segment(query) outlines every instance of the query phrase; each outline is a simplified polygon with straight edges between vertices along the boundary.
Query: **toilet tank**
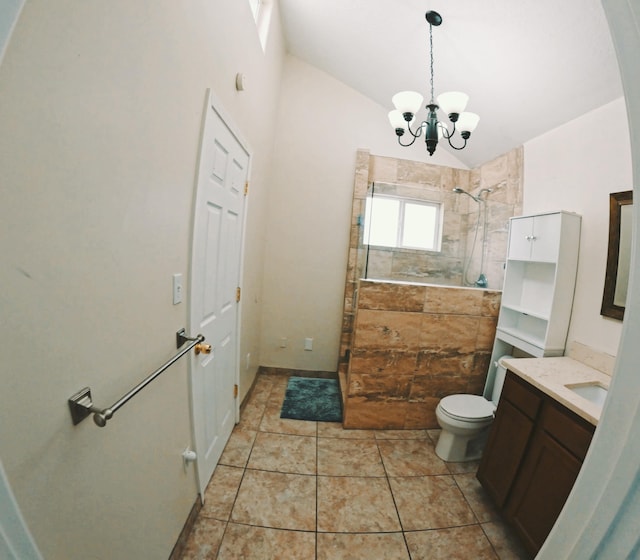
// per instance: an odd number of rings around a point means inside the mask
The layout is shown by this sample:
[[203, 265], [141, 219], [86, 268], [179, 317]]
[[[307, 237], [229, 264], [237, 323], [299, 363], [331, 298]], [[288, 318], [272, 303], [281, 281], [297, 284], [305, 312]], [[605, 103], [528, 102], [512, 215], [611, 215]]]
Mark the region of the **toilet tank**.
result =
[[509, 355], [504, 355], [497, 360], [497, 364], [492, 391], [491, 400], [495, 406], [497, 406], [501, 394], [505, 379], [506, 375], [506, 366], [502, 365], [502, 360], [504, 359], [513, 358]]

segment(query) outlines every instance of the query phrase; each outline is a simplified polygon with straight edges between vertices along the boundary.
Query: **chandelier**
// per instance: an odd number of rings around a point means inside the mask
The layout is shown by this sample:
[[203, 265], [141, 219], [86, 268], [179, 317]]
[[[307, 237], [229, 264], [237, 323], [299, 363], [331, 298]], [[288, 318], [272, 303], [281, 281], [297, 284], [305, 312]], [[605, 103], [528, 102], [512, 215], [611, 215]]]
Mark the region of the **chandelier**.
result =
[[[411, 146], [415, 140], [424, 134], [427, 150], [432, 156], [440, 138], [445, 138], [453, 149], [461, 150], [466, 146], [467, 141], [479, 122], [479, 115], [465, 111], [469, 96], [461, 92], [448, 92], [440, 94], [437, 98], [437, 104], [434, 98], [434, 64], [432, 31], [434, 26], [439, 26], [442, 22], [442, 17], [436, 11], [429, 11], [424, 15], [429, 25], [430, 69], [430, 88], [431, 98], [426, 107], [428, 114], [427, 120], [422, 122], [414, 132], [411, 128], [416, 112], [420, 109], [424, 98], [420, 93], [409, 91], [400, 92], [393, 96], [392, 101], [395, 107], [389, 114], [389, 120], [396, 133], [400, 146]], [[444, 111], [453, 125], [452, 131], [448, 129], [447, 125], [438, 120], [437, 109]], [[453, 144], [452, 139], [457, 129], [460, 133], [463, 142], [459, 147]], [[410, 143], [402, 143], [402, 137], [407, 130], [412, 137]]]

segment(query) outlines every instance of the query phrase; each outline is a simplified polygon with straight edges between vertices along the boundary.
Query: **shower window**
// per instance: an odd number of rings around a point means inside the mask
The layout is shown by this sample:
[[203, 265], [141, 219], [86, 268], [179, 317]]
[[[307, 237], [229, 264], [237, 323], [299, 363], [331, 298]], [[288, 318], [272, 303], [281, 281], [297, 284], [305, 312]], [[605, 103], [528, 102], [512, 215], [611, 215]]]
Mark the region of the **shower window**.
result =
[[364, 244], [369, 245], [430, 251], [439, 251], [441, 239], [441, 204], [433, 202], [411, 200], [397, 197], [377, 195], [366, 199], [364, 233]]

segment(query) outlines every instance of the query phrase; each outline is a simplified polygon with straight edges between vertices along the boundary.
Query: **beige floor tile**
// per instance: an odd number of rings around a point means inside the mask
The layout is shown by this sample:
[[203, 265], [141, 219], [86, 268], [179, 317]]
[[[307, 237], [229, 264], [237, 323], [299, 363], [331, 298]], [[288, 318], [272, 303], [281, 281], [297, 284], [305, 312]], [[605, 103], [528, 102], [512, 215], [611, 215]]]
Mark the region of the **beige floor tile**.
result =
[[437, 444], [441, 431], [442, 430], [438, 428], [436, 429], [428, 429], [427, 432], [428, 437], [433, 441], [434, 445]]
[[476, 523], [474, 515], [456, 484], [452, 476], [448, 475], [436, 476], [393, 478], [389, 479], [392, 491], [404, 530], [409, 531], [451, 527]]
[[455, 474], [472, 473], [475, 475], [479, 467], [480, 461], [468, 461], [466, 462], [447, 462], [446, 464], [451, 474]]
[[501, 560], [527, 560], [531, 558], [524, 547], [505, 523], [501, 521], [494, 521], [486, 523], [482, 523], [481, 526], [498, 555]]
[[188, 538], [181, 560], [215, 560], [217, 556], [227, 523], [217, 520], [211, 519], [204, 517], [199, 517], [196, 522]]
[[349, 439], [375, 439], [375, 430], [345, 429], [343, 428], [341, 423], [331, 422], [318, 422], [318, 437], [327, 437]]
[[314, 560], [315, 556], [316, 536], [313, 532], [292, 531], [249, 526], [230, 523], [224, 537], [217, 560]]
[[364, 440], [329, 438], [318, 438], [318, 474], [330, 476], [377, 476], [384, 477], [385, 473], [379, 451], [375, 440]]
[[355, 532], [383, 532], [400, 531], [401, 527], [389, 487], [386, 478], [336, 477], [321, 477], [318, 480], [318, 531], [338, 533]]
[[252, 469], [256, 469], [286, 473], [307, 474], [316, 475], [316, 438], [312, 437], [283, 434], [276, 434], [265, 432], [258, 432], [247, 467]]
[[347, 560], [431, 560], [463, 558], [467, 560], [524, 560], [530, 557], [507, 525], [502, 522], [475, 477], [479, 462], [443, 463], [434, 453], [441, 430], [344, 430], [340, 423], [310, 422], [279, 418], [288, 380], [287, 375], [263, 373], [259, 375], [242, 413], [242, 422], [235, 427], [205, 494], [205, 502], [186, 544], [182, 560]]
[[241, 412], [240, 417], [240, 422], [236, 427], [247, 430], [257, 430], [262, 420], [265, 409], [265, 403], [248, 403]]
[[496, 520], [499, 520], [499, 515], [495, 507], [486, 492], [477, 479], [475, 473], [470, 473], [454, 475], [455, 480], [477, 518], [480, 523]]
[[273, 387], [273, 382], [268, 378], [261, 376], [259, 376], [253, 387], [250, 395], [247, 400], [247, 404], [265, 405], [267, 403]]
[[232, 467], [219, 464], [216, 468], [212, 477], [206, 489], [204, 501], [200, 514], [201, 516], [219, 519], [219, 520], [228, 521], [244, 472], [244, 468]]
[[469, 526], [426, 531], [410, 532], [404, 534], [413, 560], [494, 560], [498, 559], [490, 543], [479, 525], [471, 525]]
[[313, 421], [296, 420], [292, 419], [281, 419], [280, 416], [282, 402], [276, 405], [271, 403], [267, 405], [259, 429], [261, 431], [276, 433], [281, 433], [295, 435], [316, 436], [317, 432], [317, 422]]
[[433, 444], [427, 439], [409, 439], [405, 440], [378, 440], [378, 445], [387, 475], [391, 477], [449, 474], [448, 466], [435, 453]]
[[317, 560], [410, 560], [405, 542], [402, 533], [353, 534], [317, 533]]
[[316, 477], [312, 476], [258, 471], [247, 469], [241, 484], [231, 516], [231, 521], [244, 524], [276, 528], [309, 531], [314, 531], [316, 527]]
[[219, 463], [228, 466], [245, 467], [249, 458], [251, 451], [257, 433], [255, 430], [243, 429], [240, 425], [236, 425], [227, 443], [220, 459]]
[[376, 439], [380, 440], [397, 439], [425, 439], [427, 436], [427, 430], [406, 430], [376, 430], [375, 435]]

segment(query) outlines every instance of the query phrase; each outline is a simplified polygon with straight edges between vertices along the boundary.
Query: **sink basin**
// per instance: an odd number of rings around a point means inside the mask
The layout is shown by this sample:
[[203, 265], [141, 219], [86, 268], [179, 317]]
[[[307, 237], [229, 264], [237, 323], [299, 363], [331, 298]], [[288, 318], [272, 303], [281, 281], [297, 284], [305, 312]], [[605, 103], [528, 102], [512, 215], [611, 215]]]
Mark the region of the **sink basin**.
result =
[[608, 394], [608, 389], [596, 383], [592, 383], [590, 384], [566, 385], [566, 387], [581, 397], [596, 405], [602, 407]]

